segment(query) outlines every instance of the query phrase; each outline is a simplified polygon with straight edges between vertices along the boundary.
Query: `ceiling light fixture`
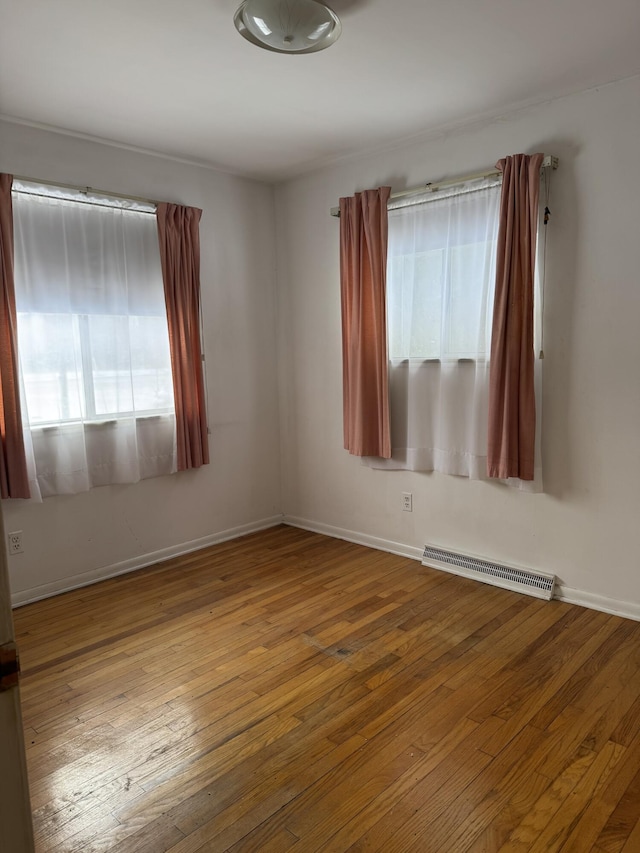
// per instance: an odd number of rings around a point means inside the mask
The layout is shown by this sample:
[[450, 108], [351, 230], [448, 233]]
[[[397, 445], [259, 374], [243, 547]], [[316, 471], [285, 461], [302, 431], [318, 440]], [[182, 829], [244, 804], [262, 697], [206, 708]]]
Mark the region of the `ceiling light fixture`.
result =
[[315, 52], [327, 48], [337, 40], [341, 32], [341, 24], [337, 15], [322, 2], [318, 0], [244, 0], [235, 14], [234, 23], [239, 33], [251, 43], [264, 49], [280, 53], [299, 54]]

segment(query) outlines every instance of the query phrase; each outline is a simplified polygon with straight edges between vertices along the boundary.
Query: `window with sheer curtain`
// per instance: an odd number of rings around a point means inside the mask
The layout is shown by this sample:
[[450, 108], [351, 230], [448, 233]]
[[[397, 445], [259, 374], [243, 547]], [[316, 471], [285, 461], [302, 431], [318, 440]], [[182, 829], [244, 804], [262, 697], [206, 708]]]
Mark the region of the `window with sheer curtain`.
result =
[[485, 181], [480, 185], [447, 192], [439, 197], [421, 196], [389, 209], [388, 286], [388, 326], [389, 356], [392, 362], [406, 360], [456, 362], [461, 359], [486, 360], [490, 347], [500, 189], [500, 181]]
[[387, 309], [392, 455], [391, 460], [366, 460], [373, 467], [434, 471], [477, 479], [486, 479], [489, 370], [501, 184], [500, 178], [472, 182], [452, 189], [412, 197], [390, 204], [387, 273]]
[[151, 206], [121, 205], [109, 199], [41, 189], [35, 186], [14, 184], [15, 282], [23, 418], [32, 497], [80, 492], [97, 485], [132, 482], [175, 470], [175, 422], [167, 321], [155, 213]]

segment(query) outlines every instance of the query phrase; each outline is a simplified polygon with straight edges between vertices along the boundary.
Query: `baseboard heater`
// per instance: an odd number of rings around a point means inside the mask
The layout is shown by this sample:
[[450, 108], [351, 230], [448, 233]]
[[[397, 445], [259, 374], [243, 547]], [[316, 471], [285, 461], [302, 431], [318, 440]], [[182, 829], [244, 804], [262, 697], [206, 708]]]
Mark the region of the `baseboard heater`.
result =
[[470, 556], [459, 554], [428, 545], [426, 545], [423, 552], [422, 565], [439, 569], [506, 589], [523, 593], [536, 597], [548, 600], [553, 598], [556, 576], [518, 568]]

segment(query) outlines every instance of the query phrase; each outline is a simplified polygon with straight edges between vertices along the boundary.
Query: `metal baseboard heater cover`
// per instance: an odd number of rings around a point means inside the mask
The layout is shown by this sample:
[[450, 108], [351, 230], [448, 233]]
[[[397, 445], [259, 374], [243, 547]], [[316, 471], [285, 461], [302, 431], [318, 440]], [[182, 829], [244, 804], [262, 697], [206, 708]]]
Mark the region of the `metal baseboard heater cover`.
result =
[[536, 597], [548, 600], [553, 598], [556, 576], [505, 565], [471, 556], [463, 555], [432, 546], [426, 545], [423, 552], [422, 565], [440, 569], [506, 589], [523, 593]]

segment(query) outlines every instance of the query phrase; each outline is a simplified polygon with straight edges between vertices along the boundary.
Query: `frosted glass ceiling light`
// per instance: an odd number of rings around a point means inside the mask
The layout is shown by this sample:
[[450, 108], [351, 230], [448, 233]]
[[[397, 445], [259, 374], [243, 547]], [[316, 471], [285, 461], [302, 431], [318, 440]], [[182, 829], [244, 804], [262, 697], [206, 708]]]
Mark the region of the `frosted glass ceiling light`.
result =
[[314, 52], [325, 49], [335, 42], [341, 33], [341, 23], [336, 14], [323, 3], [316, 0], [244, 0], [234, 16], [234, 24], [241, 35], [255, 45], [274, 52], [297, 54]]

